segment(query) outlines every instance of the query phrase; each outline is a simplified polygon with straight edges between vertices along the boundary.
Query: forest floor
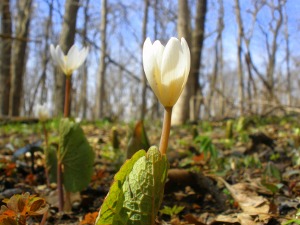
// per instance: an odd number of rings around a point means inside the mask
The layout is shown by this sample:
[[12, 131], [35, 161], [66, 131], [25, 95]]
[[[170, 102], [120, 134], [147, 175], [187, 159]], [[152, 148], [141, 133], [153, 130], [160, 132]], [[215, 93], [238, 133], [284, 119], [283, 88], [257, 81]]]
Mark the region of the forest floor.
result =
[[[159, 224], [173, 224], [218, 225], [229, 224], [240, 225], [265, 224], [269, 225], [290, 224], [300, 224], [296, 217], [300, 212], [300, 119], [296, 115], [282, 118], [277, 117], [267, 118], [252, 117], [214, 122], [203, 121], [193, 125], [188, 125], [172, 128], [170, 136], [168, 155], [170, 168], [163, 201], [157, 219]], [[89, 186], [79, 193], [72, 194], [72, 211], [58, 214], [58, 206], [56, 185], [52, 184], [47, 188], [43, 166], [44, 154], [38, 150], [43, 148], [43, 134], [41, 125], [35, 122], [1, 123], [0, 129], [0, 205], [6, 205], [2, 200], [11, 198], [15, 194], [21, 194], [27, 192], [44, 198], [49, 205], [47, 224], [92, 224], [112, 182], [113, 177], [125, 160], [129, 139], [132, 138], [134, 123], [113, 123], [107, 122], [82, 122], [82, 127], [90, 144], [96, 153], [93, 176]], [[160, 123], [150, 123], [149, 121], [144, 124], [151, 145], [158, 145], [161, 131]], [[58, 121], [47, 121], [47, 127], [49, 131], [49, 142], [55, 145], [58, 141], [57, 133]], [[27, 224], [39, 224], [42, 216], [32, 216], [28, 219]], [[113, 140], [117, 136], [119, 147], [113, 149]], [[29, 153], [34, 147], [34, 157]], [[112, 139], [112, 130], [117, 130], [114, 134]]]

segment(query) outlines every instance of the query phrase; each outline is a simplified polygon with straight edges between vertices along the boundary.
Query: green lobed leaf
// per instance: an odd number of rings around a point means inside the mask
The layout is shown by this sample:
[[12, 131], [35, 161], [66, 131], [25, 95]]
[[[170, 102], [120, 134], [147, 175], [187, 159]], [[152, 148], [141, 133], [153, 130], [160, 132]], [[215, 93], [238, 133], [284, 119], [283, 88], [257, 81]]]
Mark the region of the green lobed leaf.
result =
[[163, 196], [164, 185], [167, 177], [167, 172], [169, 164], [165, 155], [162, 156], [156, 147], [151, 147], [146, 154], [145, 150], [141, 150], [134, 154], [130, 160], [127, 160], [120, 170], [115, 176], [114, 181], [108, 194], [101, 208], [95, 224], [98, 225], [110, 224], [115, 225], [151, 225], [155, 223], [155, 219], [161, 203]]
[[65, 118], [61, 120], [60, 129], [60, 141], [59, 156], [59, 160], [63, 165], [64, 169], [63, 178], [63, 183], [66, 190], [70, 192], [75, 192], [80, 191], [87, 187], [91, 179], [93, 171], [93, 166], [95, 155], [93, 150], [89, 144], [79, 124], [72, 122], [69, 119]]

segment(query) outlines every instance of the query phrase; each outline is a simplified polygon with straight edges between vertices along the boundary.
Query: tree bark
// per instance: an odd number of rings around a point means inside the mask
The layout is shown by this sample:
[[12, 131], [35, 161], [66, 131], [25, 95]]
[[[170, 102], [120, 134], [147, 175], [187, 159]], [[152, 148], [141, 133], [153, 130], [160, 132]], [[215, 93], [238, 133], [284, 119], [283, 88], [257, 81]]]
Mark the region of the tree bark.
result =
[[[88, 105], [87, 96], [87, 80], [88, 72], [86, 63], [84, 63], [83, 68], [82, 88], [80, 95], [80, 106], [82, 109], [82, 118], [86, 118], [87, 116], [87, 109]], [[89, 20], [89, 16], [88, 12], [90, 0], [86, 0], [86, 2], [84, 10], [84, 18], [83, 37], [83, 45], [86, 46], [87, 46], [88, 42], [87, 37], [88, 26]]]
[[[62, 49], [62, 51], [66, 54], [67, 52], [71, 47], [74, 43], [76, 31], [76, 25], [77, 13], [79, 6], [79, 0], [66, 0], [65, 5], [65, 7], [64, 20], [60, 37], [60, 41], [59, 44]], [[62, 115], [64, 109], [65, 91], [65, 85], [66, 77], [61, 71], [57, 69], [55, 75], [54, 73], [55, 89], [54, 95], [55, 107], [55, 114], [58, 115]]]
[[104, 114], [104, 110], [105, 92], [105, 75], [106, 63], [105, 61], [107, 52], [106, 49], [106, 36], [107, 16], [107, 0], [102, 0], [101, 11], [101, 23], [100, 27], [101, 33], [101, 43], [102, 53], [100, 59], [99, 71], [98, 76], [97, 91], [97, 96], [98, 102], [96, 105], [96, 116], [99, 118], [103, 118]]
[[[191, 53], [191, 67], [190, 74], [186, 86], [177, 102], [174, 107], [173, 110], [172, 124], [177, 125], [185, 123], [189, 118], [195, 120], [197, 116], [194, 116], [194, 118], [190, 118], [190, 101], [191, 97], [198, 94], [202, 97], [202, 92], [201, 88], [199, 84], [199, 71], [201, 64], [201, 57], [202, 47], [204, 39], [204, 30], [207, 0], [197, 1], [197, 5], [195, 23], [195, 29], [191, 32], [190, 15], [188, 1], [184, 0], [178, 0], [178, 34], [179, 38], [184, 37], [187, 41], [190, 47]], [[196, 109], [200, 103], [196, 104], [193, 102], [194, 107], [192, 108]], [[194, 111], [191, 115], [195, 115]]]
[[33, 110], [34, 105], [36, 102], [36, 96], [38, 92], [39, 87], [41, 91], [40, 101], [39, 101], [41, 105], [47, 101], [47, 90], [46, 85], [47, 71], [47, 67], [49, 60], [49, 41], [51, 29], [53, 13], [53, 1], [55, 0], [49, 0], [48, 4], [49, 8], [49, 15], [46, 22], [45, 31], [45, 35], [44, 39], [45, 43], [43, 47], [42, 56], [42, 62], [41, 64], [42, 72], [38, 82], [35, 88], [32, 100], [30, 104], [29, 110], [29, 114], [31, 114]]
[[[173, 106], [172, 124], [174, 125], [178, 125], [183, 123], [188, 119], [189, 115], [189, 101], [194, 92], [194, 78], [192, 77], [192, 73], [190, 70], [190, 73], [186, 86], [174, 107]], [[178, 34], [178, 38], [184, 37], [190, 47], [190, 50], [192, 50], [191, 45], [191, 34], [190, 13], [189, 8], [188, 1], [184, 0], [178, 0], [178, 23], [177, 28]]]
[[[26, 57], [27, 41], [15, 40], [13, 45], [12, 64], [12, 73], [10, 95], [10, 103], [9, 116], [19, 116], [21, 108], [23, 96], [23, 80], [26, 68]], [[16, 30], [16, 37], [27, 39], [29, 34], [29, 30], [30, 18], [31, 12], [32, 0], [24, 0], [18, 2], [18, 12]]]
[[286, 11], [285, 15], [284, 26], [285, 24], [284, 35], [286, 44], [285, 48], [286, 52], [286, 65], [287, 83], [287, 97], [288, 95], [287, 104], [288, 106], [292, 106], [292, 90], [291, 79], [290, 62], [290, 41], [289, 37], [288, 22], [288, 16]]
[[206, 113], [209, 118], [211, 115], [211, 105], [215, 90], [218, 76], [219, 70], [222, 64], [222, 53], [223, 55], [222, 48], [222, 34], [224, 27], [224, 20], [223, 22], [224, 13], [223, 0], [219, 0], [219, 11], [218, 16], [217, 35], [215, 47], [215, 59], [213, 71], [210, 81], [210, 87], [209, 92], [207, 96], [207, 100]]
[[[277, 6], [271, 6], [272, 8], [272, 18], [276, 23], [275, 28], [272, 28], [270, 24], [270, 30], [273, 34], [273, 36], [271, 46], [267, 45], [268, 55], [268, 62], [266, 74], [267, 74], [267, 79], [270, 87], [269, 92], [269, 98], [268, 100], [272, 102], [275, 100], [274, 91], [274, 71], [275, 67], [277, 50], [278, 46], [277, 44], [277, 40], [279, 33], [280, 27], [281, 29], [283, 19], [282, 16], [282, 9], [280, 1]], [[277, 20], [275, 16], [275, 11], [277, 11], [279, 16]]]
[[244, 113], [244, 90], [243, 77], [242, 56], [242, 39], [244, 35], [244, 30], [241, 17], [240, 8], [240, 4], [239, 0], [235, 0], [235, 7], [236, 17], [238, 28], [237, 48], [237, 53], [238, 71], [237, 71], [239, 83], [239, 89], [238, 87], [239, 93], [239, 105], [240, 115], [241, 117]]
[[[8, 38], [7, 39], [3, 38], [1, 38], [0, 45], [1, 52], [0, 59], [0, 115], [4, 115], [7, 116], [9, 112], [9, 101], [10, 90], [11, 68], [11, 58], [12, 40]], [[2, 0], [4, 1], [0, 3], [0, 12], [2, 15], [1, 26], [2, 28], [1, 33], [8, 36], [12, 36], [12, 26], [10, 6], [10, 0]]]
[[[143, 120], [145, 116], [146, 112], [147, 102], [146, 96], [147, 88], [147, 80], [142, 66], [141, 74], [142, 73], [143, 80], [142, 93], [142, 99], [141, 110], [140, 119]], [[142, 43], [145, 41], [147, 33], [148, 16], [149, 6], [149, 0], [144, 0], [144, 15], [142, 29]], [[143, 44], [141, 45], [141, 49], [143, 48]]]

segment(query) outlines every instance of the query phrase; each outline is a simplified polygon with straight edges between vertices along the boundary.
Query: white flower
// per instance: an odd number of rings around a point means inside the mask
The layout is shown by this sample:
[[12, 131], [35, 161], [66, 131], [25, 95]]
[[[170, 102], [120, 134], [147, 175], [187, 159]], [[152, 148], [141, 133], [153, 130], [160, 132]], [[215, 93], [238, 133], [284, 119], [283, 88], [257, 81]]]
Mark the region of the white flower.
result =
[[88, 47], [85, 47], [79, 51], [77, 47], [73, 45], [65, 56], [58, 44], [55, 48], [51, 43], [50, 48], [50, 52], [53, 59], [56, 64], [59, 65], [62, 70], [65, 74], [65, 75], [70, 76], [73, 72], [75, 70], [81, 66], [85, 60], [87, 56], [89, 50]]
[[157, 40], [152, 44], [149, 38], [145, 40], [143, 48], [143, 64], [145, 73], [148, 81], [153, 91], [161, 103], [165, 107], [171, 107], [175, 104], [183, 90], [187, 81], [188, 76], [190, 69], [190, 51], [186, 41], [184, 38], [181, 38], [181, 42], [176, 38], [172, 37], [168, 42], [165, 47]]
[[44, 104], [40, 105], [42, 104], [37, 104], [35, 107], [35, 113], [37, 117], [38, 117], [40, 121], [44, 122], [45, 121], [49, 118], [49, 110], [45, 103]]

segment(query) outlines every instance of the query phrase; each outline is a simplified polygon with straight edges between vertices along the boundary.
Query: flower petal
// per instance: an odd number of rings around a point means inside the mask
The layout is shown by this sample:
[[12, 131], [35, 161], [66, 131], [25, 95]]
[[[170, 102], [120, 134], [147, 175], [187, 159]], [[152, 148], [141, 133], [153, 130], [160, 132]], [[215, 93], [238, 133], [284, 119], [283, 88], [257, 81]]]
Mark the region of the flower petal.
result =
[[179, 97], [180, 93], [185, 77], [186, 63], [186, 59], [184, 59], [184, 53], [181, 46], [180, 41], [176, 38], [171, 38], [167, 44], [164, 51], [162, 61], [162, 69], [161, 67], [162, 78], [161, 82], [163, 87], [161, 88], [169, 91], [163, 95], [163, 102], [164, 106], [171, 106], [176, 103]]
[[66, 63], [66, 57], [62, 51], [59, 45], [58, 44], [55, 50], [56, 54], [56, 59], [60, 67], [66, 75], [67, 70]]
[[180, 93], [182, 92], [184, 87], [185, 87], [186, 82], [187, 82], [190, 70], [191, 59], [190, 50], [186, 41], [182, 36], [181, 41], [181, 43], [184, 54], [184, 58], [186, 59], [186, 66], [185, 75], [184, 75], [185, 77], [182, 88], [180, 92]]
[[78, 64], [79, 66], [78, 67], [82, 65], [86, 59], [89, 51], [89, 48], [88, 47], [84, 47], [79, 53]]
[[54, 46], [52, 43], [50, 46], [50, 53], [53, 60], [55, 64], [58, 64], [57, 59], [57, 58]]
[[165, 47], [162, 45], [160, 41], [156, 40], [153, 44], [153, 47], [154, 57], [156, 60], [157, 66], [161, 69], [162, 58], [164, 50]]
[[158, 67], [157, 66], [157, 62], [154, 53], [154, 49], [150, 39], [148, 38], [147, 38], [144, 43], [143, 48], [143, 65], [145, 74], [148, 81], [153, 91], [158, 98], [160, 98], [159, 89], [158, 84], [159, 86], [160, 80], [160, 72]]
[[80, 53], [79, 55], [79, 51], [78, 48], [74, 45], [73, 45], [68, 52], [67, 57], [67, 67], [70, 72], [71, 73], [81, 65], [78, 64]]

